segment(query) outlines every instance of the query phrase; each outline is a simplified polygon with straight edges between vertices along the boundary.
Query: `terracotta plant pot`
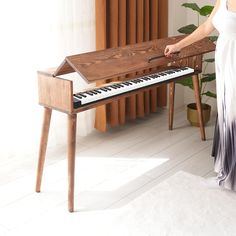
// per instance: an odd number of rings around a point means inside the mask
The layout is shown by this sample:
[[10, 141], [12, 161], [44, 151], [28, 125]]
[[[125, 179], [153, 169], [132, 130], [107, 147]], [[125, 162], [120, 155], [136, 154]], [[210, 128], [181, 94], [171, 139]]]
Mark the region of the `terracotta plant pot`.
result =
[[[187, 118], [192, 126], [196, 126], [199, 127], [199, 122], [197, 108], [196, 103], [192, 103], [187, 105]], [[210, 120], [211, 108], [211, 106], [207, 104], [202, 104], [203, 118], [204, 125]]]

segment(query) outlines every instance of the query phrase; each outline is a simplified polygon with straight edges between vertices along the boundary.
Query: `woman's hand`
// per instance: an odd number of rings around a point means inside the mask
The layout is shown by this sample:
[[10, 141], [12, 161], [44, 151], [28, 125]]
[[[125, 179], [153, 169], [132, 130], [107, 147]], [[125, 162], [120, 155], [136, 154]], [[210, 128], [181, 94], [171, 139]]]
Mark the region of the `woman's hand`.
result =
[[178, 44], [173, 44], [171, 45], [167, 45], [164, 51], [165, 56], [168, 57], [170, 57], [173, 56], [171, 55], [180, 51], [180, 46], [179, 48]]

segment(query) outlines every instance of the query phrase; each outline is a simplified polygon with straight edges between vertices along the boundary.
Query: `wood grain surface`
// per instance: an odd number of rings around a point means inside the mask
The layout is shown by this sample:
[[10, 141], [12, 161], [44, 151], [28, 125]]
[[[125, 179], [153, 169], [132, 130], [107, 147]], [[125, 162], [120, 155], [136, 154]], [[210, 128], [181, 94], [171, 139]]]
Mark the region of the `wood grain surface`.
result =
[[[149, 59], [154, 57], [163, 55], [164, 49], [166, 45], [175, 43], [184, 38], [186, 36], [178, 36], [174, 37], [164, 38], [141, 43], [134, 44], [122, 47], [108, 49], [87, 53], [77, 55], [69, 56], [63, 61], [63, 64], [67, 64], [71, 66], [71, 72], [74, 71], [78, 72], [88, 83], [106, 79], [111, 79], [118, 76], [123, 76], [132, 73], [149, 69], [168, 64], [169, 62], [176, 61], [186, 58], [210, 52], [215, 50], [215, 44], [211, 42], [208, 38], [206, 38], [185, 48], [174, 58], [169, 58], [163, 57], [156, 60], [152, 60], [149, 64]], [[68, 71], [59, 70], [64, 67], [61, 65], [54, 75], [66, 74]]]

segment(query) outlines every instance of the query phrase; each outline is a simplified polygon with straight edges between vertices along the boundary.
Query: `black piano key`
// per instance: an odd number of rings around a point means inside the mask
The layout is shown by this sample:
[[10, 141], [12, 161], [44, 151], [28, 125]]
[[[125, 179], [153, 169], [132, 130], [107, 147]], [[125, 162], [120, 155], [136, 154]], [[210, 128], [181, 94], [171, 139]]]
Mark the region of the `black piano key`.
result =
[[103, 91], [106, 92], [109, 91], [105, 88], [99, 88]]
[[151, 80], [149, 77], [143, 77], [142, 79], [146, 81]]
[[159, 75], [163, 76], [167, 75], [166, 74], [162, 72], [163, 73], [159, 73]]
[[73, 95], [77, 97], [75, 98], [82, 99], [83, 99], [83, 97], [77, 94]]
[[153, 78], [151, 79], [155, 79], [161, 76], [157, 75], [150, 75], [149, 77]]
[[86, 92], [87, 94], [92, 96], [95, 95], [91, 92], [90, 91]]
[[164, 73], [168, 74], [174, 74], [174, 72], [172, 71], [168, 71]]
[[105, 87], [101, 88], [102, 91], [106, 92], [110, 91]]
[[82, 96], [84, 98], [88, 97], [83, 93], [79, 93], [76, 95]]

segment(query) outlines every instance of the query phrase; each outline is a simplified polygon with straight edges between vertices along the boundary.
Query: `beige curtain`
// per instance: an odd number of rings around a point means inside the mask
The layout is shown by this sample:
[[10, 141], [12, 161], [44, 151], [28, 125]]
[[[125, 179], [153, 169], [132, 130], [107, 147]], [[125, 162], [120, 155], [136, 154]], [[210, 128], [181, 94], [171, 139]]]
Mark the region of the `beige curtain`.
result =
[[[96, 0], [96, 43], [97, 49], [102, 49], [123, 46], [129, 44], [139, 43], [159, 38], [167, 37], [168, 33], [168, 0]], [[166, 84], [157, 88], [152, 88], [146, 92], [141, 92], [136, 95], [133, 95], [125, 99], [123, 98], [118, 101], [114, 101], [107, 105], [98, 107], [96, 110], [96, 120], [95, 127], [99, 130], [105, 132], [109, 126], [113, 127], [124, 124], [128, 120], [132, 120], [143, 117], [157, 111], [157, 107], [163, 107], [167, 105], [167, 89]], [[113, 78], [114, 81], [127, 79], [127, 78]], [[128, 78], [134, 77], [136, 74], [135, 73], [128, 75]], [[144, 71], [138, 71], [139, 76]], [[104, 81], [105, 84], [108, 81]]]

